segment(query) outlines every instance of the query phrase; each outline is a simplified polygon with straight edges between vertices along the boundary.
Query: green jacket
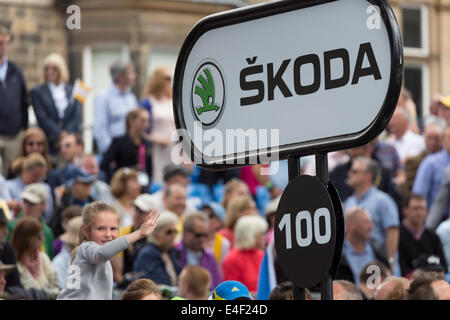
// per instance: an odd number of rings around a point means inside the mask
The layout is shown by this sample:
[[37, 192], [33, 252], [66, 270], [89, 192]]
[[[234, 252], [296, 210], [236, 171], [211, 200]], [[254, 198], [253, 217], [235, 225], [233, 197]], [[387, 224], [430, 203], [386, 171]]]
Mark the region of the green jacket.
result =
[[[39, 221], [43, 224], [44, 239], [43, 248], [46, 253], [50, 259], [53, 259], [54, 252], [54, 248], [53, 244], [54, 240], [53, 234], [51, 230], [46, 224], [42, 216]], [[8, 234], [6, 240], [8, 242], [10, 242], [10, 238], [13, 230], [18, 221], [23, 217], [23, 212], [19, 212], [21, 213], [17, 216], [15, 220], [11, 221], [8, 222]]]

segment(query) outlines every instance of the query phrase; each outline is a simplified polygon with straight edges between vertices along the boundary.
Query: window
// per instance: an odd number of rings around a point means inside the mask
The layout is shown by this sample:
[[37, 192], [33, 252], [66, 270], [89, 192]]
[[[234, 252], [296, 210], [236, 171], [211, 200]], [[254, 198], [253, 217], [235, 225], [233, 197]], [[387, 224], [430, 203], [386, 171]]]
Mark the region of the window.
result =
[[418, 119], [423, 119], [423, 117], [429, 113], [428, 109], [430, 98], [429, 71], [428, 65], [424, 63], [425, 64], [405, 64], [404, 71], [404, 81], [403, 85], [411, 92], [413, 101], [416, 105], [416, 110]]
[[409, 55], [424, 56], [428, 55], [428, 44], [429, 40], [428, 31], [428, 8], [424, 5], [412, 6], [402, 7], [402, 32], [405, 54]]
[[175, 69], [176, 63], [178, 56], [178, 51], [174, 49], [153, 49], [149, 56], [148, 63], [147, 75], [150, 76], [155, 69], [161, 66], [166, 66], [170, 68], [174, 73]]
[[85, 152], [90, 153], [93, 149], [93, 134], [92, 130], [93, 124], [93, 98], [98, 92], [106, 88], [112, 83], [109, 68], [110, 65], [117, 60], [129, 61], [129, 51], [127, 45], [115, 44], [100, 44], [98, 45], [85, 47], [83, 54], [83, 80], [86, 85], [90, 87], [90, 92], [83, 108], [83, 138], [85, 146]]

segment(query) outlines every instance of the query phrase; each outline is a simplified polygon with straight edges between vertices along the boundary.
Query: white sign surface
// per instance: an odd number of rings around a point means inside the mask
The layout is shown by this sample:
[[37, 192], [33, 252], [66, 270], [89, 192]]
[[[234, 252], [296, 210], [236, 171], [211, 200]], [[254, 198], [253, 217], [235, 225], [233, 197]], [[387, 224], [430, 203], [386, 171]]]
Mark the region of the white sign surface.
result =
[[[181, 54], [177, 63], [174, 106], [178, 127], [184, 129], [183, 138], [184, 148], [193, 148], [194, 162], [209, 165], [222, 164], [227, 159], [241, 159], [266, 152], [261, 150], [268, 147], [278, 148], [282, 156], [292, 152], [303, 154], [314, 153], [327, 145], [327, 151], [348, 146], [370, 132], [378, 134], [384, 128], [372, 128], [378, 119], [378, 126], [386, 124], [392, 113], [400, 87], [402, 66], [401, 43], [397, 33], [398, 27], [387, 1], [370, 1], [339, 0], [330, 2], [317, 2], [308, 7], [269, 15], [265, 17], [227, 24], [200, 32], [203, 19], [193, 31], [200, 34], [194, 43], [190, 43], [187, 57]], [[230, 132], [248, 137], [246, 143], [231, 143], [224, 140], [224, 148], [211, 147], [209, 142], [219, 133], [225, 139]], [[203, 21], [218, 21], [228, 16], [219, 14]], [[265, 140], [257, 133], [255, 142], [250, 132], [267, 132]], [[259, 11], [271, 7], [264, 5], [255, 7]], [[273, 130], [277, 132], [276, 139], [270, 139]]]

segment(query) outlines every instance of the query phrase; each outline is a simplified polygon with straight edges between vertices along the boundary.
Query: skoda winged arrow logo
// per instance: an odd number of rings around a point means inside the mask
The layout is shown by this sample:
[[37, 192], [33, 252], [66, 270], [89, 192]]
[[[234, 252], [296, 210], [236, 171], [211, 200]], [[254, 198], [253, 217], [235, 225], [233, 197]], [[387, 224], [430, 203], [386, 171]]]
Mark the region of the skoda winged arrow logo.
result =
[[225, 100], [225, 88], [222, 73], [216, 64], [211, 62], [206, 62], [199, 67], [195, 75], [192, 90], [192, 104], [193, 112], [197, 120], [198, 120], [204, 125], [212, 125], [219, 117], [221, 115]]

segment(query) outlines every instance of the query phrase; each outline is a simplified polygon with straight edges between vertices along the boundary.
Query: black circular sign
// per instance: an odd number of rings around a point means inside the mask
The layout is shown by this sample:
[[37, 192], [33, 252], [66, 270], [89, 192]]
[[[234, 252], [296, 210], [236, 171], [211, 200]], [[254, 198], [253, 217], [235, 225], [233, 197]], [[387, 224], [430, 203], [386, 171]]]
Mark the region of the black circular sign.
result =
[[309, 288], [320, 282], [328, 272], [332, 264], [336, 241], [336, 221], [332, 201], [325, 186], [315, 177], [304, 175], [292, 179], [282, 194], [277, 210], [275, 221], [275, 245], [278, 261], [287, 278], [297, 287]]

